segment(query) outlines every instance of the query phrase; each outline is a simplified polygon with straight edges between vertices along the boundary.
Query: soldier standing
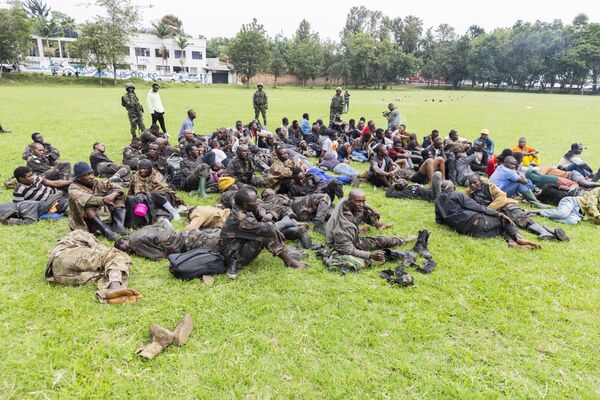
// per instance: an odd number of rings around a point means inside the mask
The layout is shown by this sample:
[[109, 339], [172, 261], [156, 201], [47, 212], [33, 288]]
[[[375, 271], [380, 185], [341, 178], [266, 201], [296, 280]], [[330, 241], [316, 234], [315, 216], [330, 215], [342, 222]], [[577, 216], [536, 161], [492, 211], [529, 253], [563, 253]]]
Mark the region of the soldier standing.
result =
[[331, 101], [330, 108], [330, 124], [334, 120], [335, 114], [342, 114], [344, 109], [344, 99], [342, 95], [341, 96], [342, 88], [340, 87], [336, 87], [336, 93], [333, 97]]
[[133, 83], [126, 83], [125, 88], [127, 93], [123, 95], [121, 100], [122, 106], [126, 108], [131, 128], [131, 133], [132, 137], [136, 137], [136, 129], [139, 128], [140, 132], [144, 132], [145, 128], [143, 120], [143, 106], [141, 105], [137, 96], [135, 93], [135, 87]]
[[263, 91], [263, 84], [259, 82], [257, 86], [258, 90], [253, 94], [253, 104], [255, 115], [255, 119], [259, 119], [259, 111], [262, 115], [265, 127], [267, 125], [266, 112], [268, 108], [268, 101], [267, 97], [266, 92]]

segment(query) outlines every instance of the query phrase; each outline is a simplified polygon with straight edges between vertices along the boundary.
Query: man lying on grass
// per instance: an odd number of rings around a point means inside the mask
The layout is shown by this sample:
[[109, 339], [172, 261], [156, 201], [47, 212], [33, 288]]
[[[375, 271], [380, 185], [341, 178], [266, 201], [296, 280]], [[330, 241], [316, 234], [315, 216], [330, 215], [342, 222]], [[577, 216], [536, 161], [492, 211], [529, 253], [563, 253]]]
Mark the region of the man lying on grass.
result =
[[527, 240], [522, 237], [514, 223], [508, 216], [492, 209], [479, 204], [465, 194], [460, 192], [448, 191], [440, 194], [435, 201], [435, 211], [437, 223], [446, 225], [460, 233], [477, 237], [488, 238], [503, 235], [507, 241], [509, 247], [515, 247], [535, 250], [541, 248], [538, 244]]
[[133, 303], [142, 297], [136, 290], [127, 287], [131, 264], [131, 259], [127, 254], [114, 248], [108, 248], [101, 244], [92, 234], [78, 228], [64, 236], [51, 251], [45, 272], [45, 281], [62, 284], [77, 286], [92, 283], [97, 283], [98, 290], [95, 295], [98, 301], [111, 304], [128, 303]]

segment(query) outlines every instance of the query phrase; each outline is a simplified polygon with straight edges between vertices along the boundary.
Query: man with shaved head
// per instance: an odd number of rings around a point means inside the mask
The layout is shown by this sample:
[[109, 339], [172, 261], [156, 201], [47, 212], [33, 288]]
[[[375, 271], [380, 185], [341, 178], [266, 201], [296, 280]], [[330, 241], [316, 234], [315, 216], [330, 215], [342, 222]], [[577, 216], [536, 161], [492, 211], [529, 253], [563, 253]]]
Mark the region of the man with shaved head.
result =
[[380, 229], [384, 229], [391, 226], [380, 222], [380, 216], [376, 211], [366, 204], [366, 196], [361, 190], [352, 190], [349, 194], [347, 199], [343, 199], [334, 210], [326, 226], [325, 230], [328, 246], [340, 257], [355, 265], [363, 265], [358, 269], [368, 266], [371, 260], [384, 261], [385, 257], [384, 249], [394, 247], [415, 240], [416, 236], [404, 238], [390, 236], [360, 237], [360, 230], [359, 226], [362, 222]]

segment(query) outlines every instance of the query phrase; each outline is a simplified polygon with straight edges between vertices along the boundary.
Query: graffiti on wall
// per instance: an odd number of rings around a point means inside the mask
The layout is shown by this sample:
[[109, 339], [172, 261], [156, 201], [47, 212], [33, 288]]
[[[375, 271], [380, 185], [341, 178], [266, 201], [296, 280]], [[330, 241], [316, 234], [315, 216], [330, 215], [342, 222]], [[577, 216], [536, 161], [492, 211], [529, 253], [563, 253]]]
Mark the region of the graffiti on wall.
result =
[[[206, 74], [200, 73], [175, 73], [161, 74], [157, 72], [134, 71], [128, 70], [117, 70], [117, 79], [124, 80], [132, 78], [137, 78], [150, 81], [194, 82], [195, 83], [212, 83], [212, 77], [210, 72]], [[19, 66], [22, 72], [42, 73], [56, 75], [75, 75], [77, 72], [80, 76], [93, 77], [102, 77], [113, 78], [112, 71], [97, 71], [95, 68], [83, 67], [77, 64], [62, 65], [58, 63], [53, 63], [48, 66], [30, 65], [25, 65]]]

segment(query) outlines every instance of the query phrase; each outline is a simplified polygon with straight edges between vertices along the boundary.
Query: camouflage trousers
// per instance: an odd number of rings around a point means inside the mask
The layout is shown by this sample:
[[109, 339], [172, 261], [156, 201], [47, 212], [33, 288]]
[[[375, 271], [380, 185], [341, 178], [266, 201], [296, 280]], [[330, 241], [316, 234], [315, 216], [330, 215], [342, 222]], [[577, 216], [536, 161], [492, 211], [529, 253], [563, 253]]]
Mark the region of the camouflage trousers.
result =
[[98, 290], [95, 297], [102, 302], [106, 302], [106, 293], [111, 282], [118, 282], [127, 288], [131, 264], [131, 258], [125, 253], [113, 248], [108, 249], [83, 247], [83, 246], [63, 250], [55, 256], [50, 267], [51, 271], [51, 278], [46, 273], [46, 280], [61, 284], [77, 286], [87, 284], [96, 283]]
[[282, 253], [285, 247], [276, 229], [274, 224], [270, 223], [271, 227], [271, 231], [268, 235], [261, 237], [256, 237], [255, 240], [236, 238], [230, 241], [224, 246], [220, 247], [220, 253], [224, 256], [227, 261], [235, 259], [241, 267], [250, 264], [259, 254], [265, 247], [273, 256], [277, 256]]
[[401, 239], [396, 237], [386, 236], [377, 236], [375, 237], [359, 237], [358, 242], [355, 244], [357, 249], [365, 251], [378, 250], [395, 247], [401, 245], [402, 243]]
[[186, 252], [194, 249], [201, 248], [205, 248], [216, 249], [219, 241], [221, 229], [213, 228], [207, 229], [195, 229], [188, 231], [183, 232], [184, 238], [184, 245], [185, 249], [181, 252]]
[[294, 203], [292, 204], [291, 208], [298, 218], [299, 221], [313, 221], [316, 223], [324, 223], [326, 220], [330, 212], [331, 198], [326, 194], [313, 194], [294, 199]]
[[131, 168], [126, 165], [119, 165], [114, 163], [108, 162], [102, 162], [97, 165], [98, 175], [100, 177], [110, 178], [117, 173], [122, 180], [126, 181], [130, 180]]
[[138, 127], [141, 133], [142, 132], [146, 129], [143, 120], [143, 116], [141, 113], [137, 112], [128, 112], [128, 117], [130, 124], [130, 132], [133, 137], [135, 137], [137, 132]]
[[264, 124], [265, 125], [267, 124], [266, 113], [267, 112], [266, 107], [262, 106], [258, 106], [257, 108], [256, 106], [254, 107], [255, 119], [258, 120], [259, 118], [259, 113], [261, 114], [263, 118]]

